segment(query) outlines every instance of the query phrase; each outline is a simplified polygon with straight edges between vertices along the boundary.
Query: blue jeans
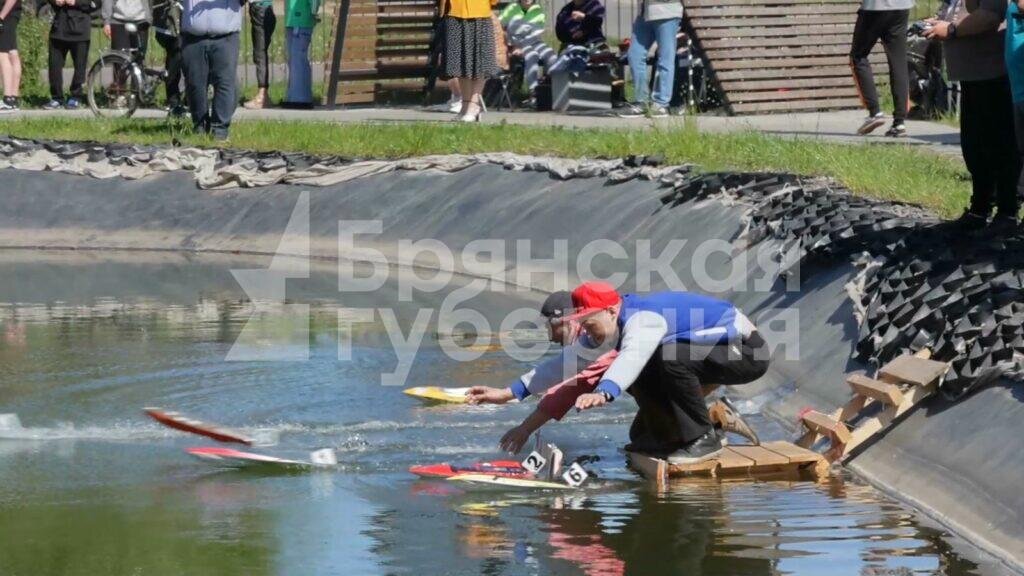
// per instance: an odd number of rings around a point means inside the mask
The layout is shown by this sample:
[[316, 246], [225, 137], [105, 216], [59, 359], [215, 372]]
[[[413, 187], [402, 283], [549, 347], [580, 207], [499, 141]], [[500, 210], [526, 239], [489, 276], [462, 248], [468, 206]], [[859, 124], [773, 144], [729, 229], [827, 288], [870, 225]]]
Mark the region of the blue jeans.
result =
[[[195, 130], [209, 133], [220, 139], [227, 138], [230, 125], [237, 101], [236, 94], [236, 73], [239, 51], [239, 32], [218, 36], [197, 36], [186, 33], [182, 35], [182, 54], [186, 83], [186, 95]], [[208, 97], [208, 86], [215, 88], [211, 107]]]
[[286, 32], [286, 47], [288, 54], [288, 86], [285, 101], [291, 103], [298, 103], [307, 104], [313, 102], [311, 65], [309, 59], [309, 49], [312, 33], [312, 28], [287, 27]]
[[635, 19], [632, 31], [632, 39], [628, 52], [628, 60], [634, 85], [634, 101], [642, 104], [648, 101], [647, 56], [653, 43], [657, 45], [657, 83], [651, 100], [659, 106], [667, 107], [671, 99], [674, 85], [676, 50], [677, 46], [676, 37], [679, 30], [680, 19], [675, 18], [662, 20], [648, 21], [641, 15]]

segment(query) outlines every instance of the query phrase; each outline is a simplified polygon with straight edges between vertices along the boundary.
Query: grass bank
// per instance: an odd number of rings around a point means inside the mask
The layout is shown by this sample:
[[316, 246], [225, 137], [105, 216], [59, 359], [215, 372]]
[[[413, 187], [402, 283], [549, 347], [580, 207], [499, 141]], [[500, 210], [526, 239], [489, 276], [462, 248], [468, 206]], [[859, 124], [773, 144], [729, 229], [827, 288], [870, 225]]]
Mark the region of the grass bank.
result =
[[[504, 151], [572, 157], [620, 157], [631, 154], [663, 155], [669, 163], [693, 163], [708, 171], [729, 170], [774, 170], [833, 177], [858, 194], [925, 205], [948, 217], [959, 213], [969, 197], [969, 182], [966, 171], [960, 162], [911, 146], [887, 144], [856, 145], [783, 138], [751, 132], [722, 134], [702, 133], [689, 124], [645, 130], [578, 129], [508, 125], [463, 126], [449, 123], [355, 124], [331, 124], [322, 122], [249, 120], [233, 124], [230, 143], [216, 143], [234, 148], [264, 151], [291, 151], [368, 158], [394, 158], [433, 154]], [[74, 118], [13, 118], [0, 123], [0, 132], [20, 137], [167, 145], [176, 140], [185, 145], [214, 146], [205, 136], [192, 134], [184, 124], [155, 120], [105, 120]]]

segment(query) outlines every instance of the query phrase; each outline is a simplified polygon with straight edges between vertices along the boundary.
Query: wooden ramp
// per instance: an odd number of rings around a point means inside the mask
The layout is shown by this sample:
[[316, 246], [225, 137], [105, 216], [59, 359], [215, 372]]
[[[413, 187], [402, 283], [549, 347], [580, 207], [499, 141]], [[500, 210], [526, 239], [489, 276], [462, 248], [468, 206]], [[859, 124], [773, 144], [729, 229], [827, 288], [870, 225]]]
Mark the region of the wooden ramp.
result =
[[829, 464], [822, 455], [785, 441], [765, 442], [759, 446], [747, 445], [727, 446], [719, 457], [691, 465], [671, 465], [665, 460], [641, 454], [629, 453], [627, 457], [630, 466], [647, 478], [663, 483], [670, 478], [681, 477], [711, 478], [796, 477], [813, 480], [827, 477]]
[[846, 380], [854, 395], [846, 405], [829, 414], [808, 410], [800, 416], [804, 431], [795, 444], [784, 441], [767, 442], [759, 446], [743, 445], [726, 447], [720, 456], [697, 464], [682, 466], [671, 465], [665, 460], [641, 454], [629, 453], [627, 458], [631, 467], [644, 476], [663, 485], [670, 478], [768, 478], [782, 476], [822, 479], [828, 475], [831, 462], [845, 462], [879, 436], [885, 429], [935, 391], [949, 367], [947, 363], [930, 360], [928, 350], [918, 354], [898, 357], [881, 368], [875, 379], [861, 374], [849, 374]]
[[399, 91], [423, 92], [427, 84], [429, 54], [438, 15], [437, 0], [342, 0], [338, 5], [330, 52], [331, 61], [326, 70], [324, 104], [329, 106], [379, 103], [384, 96]]
[[[860, 0], [683, 0], [685, 6], [683, 26], [705, 56], [729, 114], [814, 111], [859, 108], [861, 104], [849, 64], [849, 50]], [[888, 69], [880, 44], [870, 58], [876, 77], [884, 78]]]

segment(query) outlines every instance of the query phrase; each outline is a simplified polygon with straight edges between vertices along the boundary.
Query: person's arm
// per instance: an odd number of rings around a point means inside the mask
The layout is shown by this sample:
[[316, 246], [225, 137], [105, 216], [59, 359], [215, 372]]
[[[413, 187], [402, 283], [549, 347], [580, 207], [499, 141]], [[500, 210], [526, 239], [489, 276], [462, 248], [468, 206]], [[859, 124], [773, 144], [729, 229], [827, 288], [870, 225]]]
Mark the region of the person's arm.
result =
[[527, 442], [532, 434], [538, 430], [552, 418], [544, 412], [538, 407], [520, 424], [504, 434], [499, 443], [502, 450], [514, 454], [518, 453]]
[[563, 8], [556, 16], [556, 35], [560, 42], [564, 44], [571, 43], [573, 39], [570, 28], [571, 21], [569, 16], [572, 12], [568, 10], [572, 3]]
[[955, 33], [951, 29], [951, 22], [935, 20], [927, 21], [933, 26], [925, 35], [930, 39], [947, 40], [954, 37], [964, 37], [994, 32], [998, 30], [1004, 18], [1007, 0], [968, 0], [966, 6], [969, 8], [973, 7], [965, 17], [956, 22], [952, 27]]
[[0, 8], [0, 21], [6, 20], [7, 17], [13, 9], [18, 0], [5, 0], [3, 4], [2, 8]]
[[587, 29], [601, 33], [602, 28], [605, 15], [605, 7], [599, 0], [595, 0], [586, 12], [586, 16], [583, 22], [583, 26]]
[[616, 398], [637, 379], [645, 366], [661, 344], [668, 331], [667, 321], [659, 314], [648, 311], [642, 311], [633, 315], [624, 325], [620, 351], [604, 375], [593, 393], [581, 395], [576, 401], [576, 409], [583, 410], [600, 406]]
[[101, 16], [104, 27], [104, 31], [108, 38], [110, 37], [109, 27], [112, 21], [113, 16], [114, 0], [102, 0], [101, 7]]

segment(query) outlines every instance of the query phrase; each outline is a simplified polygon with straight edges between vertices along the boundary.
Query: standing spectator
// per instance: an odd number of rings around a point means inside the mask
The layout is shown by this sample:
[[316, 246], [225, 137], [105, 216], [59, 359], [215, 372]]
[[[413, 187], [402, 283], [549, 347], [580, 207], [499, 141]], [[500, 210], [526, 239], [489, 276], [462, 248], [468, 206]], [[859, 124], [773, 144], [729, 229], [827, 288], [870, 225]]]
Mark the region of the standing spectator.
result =
[[104, 25], [103, 29], [105, 36], [111, 40], [111, 48], [115, 50], [126, 50], [132, 47], [133, 35], [127, 31], [125, 24], [134, 24], [137, 29], [137, 47], [144, 56], [147, 51], [148, 45], [149, 27], [152, 21], [152, 14], [149, 0], [102, 0], [102, 17]]
[[[98, 6], [93, 0], [50, 0], [53, 16], [49, 36], [48, 76], [50, 87], [51, 100], [43, 108], [54, 110], [64, 106], [68, 109], [78, 109], [84, 98], [83, 86], [85, 79], [90, 42], [91, 16]], [[69, 53], [72, 60], [74, 68], [68, 100], [64, 102], [64, 66]]]
[[276, 18], [273, 8], [273, 0], [254, 0], [249, 2], [249, 13], [251, 25], [251, 33], [253, 60], [256, 70], [257, 94], [243, 106], [248, 109], [261, 109], [270, 105], [269, 97], [267, 92], [269, 85], [269, 50], [274, 32], [276, 28]]
[[[241, 27], [241, 0], [184, 0], [182, 20], [182, 51], [186, 82], [186, 97], [195, 130], [210, 134], [217, 140], [228, 139], [231, 120], [236, 106], [236, 72], [239, 50], [239, 34]], [[208, 89], [211, 85], [214, 91], [212, 107], [208, 97]]]
[[286, 0], [286, 46], [288, 54], [288, 86], [284, 104], [290, 107], [311, 108], [313, 103], [312, 86], [312, 72], [309, 57], [309, 48], [319, 8], [319, 0]]
[[[1005, 58], [1012, 91], [1012, 99], [1014, 108], [1015, 130], [1016, 139], [1019, 153], [1024, 155], [1024, 0], [1019, 0], [1009, 3], [1006, 20], [1006, 37]], [[1024, 191], [1024, 170], [1023, 168], [1017, 185], [1018, 199]]]
[[165, 51], [165, 68], [167, 75], [165, 81], [166, 105], [171, 116], [183, 116], [186, 111], [181, 101], [182, 64], [181, 45], [181, 10], [179, 5], [171, 0], [161, 0], [153, 8], [154, 27], [156, 40]]
[[571, 45], [582, 45], [601, 44], [606, 42], [603, 30], [603, 23], [605, 15], [605, 6], [598, 0], [570, 0], [560, 11], [556, 18], [556, 34], [562, 45], [562, 50]]
[[535, 91], [539, 82], [541, 64], [548, 71], [557, 58], [554, 50], [543, 41], [543, 36], [546, 18], [543, 8], [533, 0], [519, 0], [508, 5], [501, 13], [500, 19], [507, 32], [509, 42], [513, 48], [513, 55], [522, 57], [524, 62], [524, 76], [531, 98], [535, 98]]
[[492, 20], [491, 3], [487, 0], [450, 0], [442, 22], [444, 41], [442, 77], [459, 79], [462, 104], [457, 120], [465, 122], [479, 121], [483, 110], [482, 93], [486, 80], [498, 74], [494, 26]]
[[894, 105], [892, 126], [885, 134], [889, 137], [901, 137], [906, 135], [905, 121], [909, 106], [909, 88], [907, 58], [907, 38], [909, 13], [914, 5], [914, 0], [862, 0], [862, 5], [858, 13], [853, 35], [850, 57], [855, 83], [868, 115], [856, 133], [863, 135], [869, 134], [884, 124], [886, 119], [881, 109], [869, 57], [877, 42], [881, 41], [887, 56], [889, 67], [890, 84]]
[[17, 32], [21, 10], [21, 0], [3, 0], [0, 10], [0, 75], [3, 81], [4, 95], [0, 105], [0, 113], [6, 113], [20, 110], [19, 94], [21, 75], [21, 63], [17, 43]]
[[[652, 117], [667, 117], [674, 86], [676, 63], [677, 34], [683, 10], [681, 0], [643, 0], [640, 12], [634, 21], [630, 46], [627, 54], [634, 87], [634, 103], [628, 106], [621, 116], [628, 117], [637, 117], [647, 113]], [[657, 83], [648, 108], [648, 97], [647, 60], [651, 45], [657, 43]]]
[[1007, 10], [1007, 0], [951, 0], [940, 13], [938, 18], [925, 21], [932, 27], [925, 36], [943, 41], [949, 79], [960, 83], [962, 93], [960, 122], [962, 151], [965, 163], [971, 175], [973, 189], [970, 204], [958, 221], [962, 228], [968, 231], [984, 228], [995, 204], [997, 213], [990, 226], [993, 234], [1016, 230], [1019, 205], [1016, 187], [1021, 168], [1014, 130], [1013, 102], [1004, 57], [1004, 34], [999, 30]]

